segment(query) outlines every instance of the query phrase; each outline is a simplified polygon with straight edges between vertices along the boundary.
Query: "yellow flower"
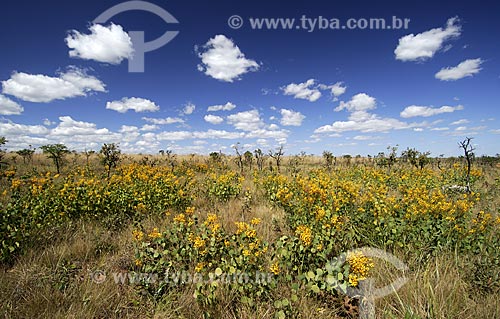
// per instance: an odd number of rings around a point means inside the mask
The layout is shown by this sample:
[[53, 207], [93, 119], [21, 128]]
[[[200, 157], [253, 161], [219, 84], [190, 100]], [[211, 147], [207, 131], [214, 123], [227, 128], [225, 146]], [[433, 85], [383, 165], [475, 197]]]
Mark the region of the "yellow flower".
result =
[[133, 238], [134, 236], [135, 240], [140, 241], [143, 239], [144, 235], [144, 233], [142, 231], [138, 230], [133, 230]]
[[204, 262], [201, 262], [197, 263], [197, 264], [195, 268], [195, 272], [199, 272], [204, 268], [205, 264]]
[[185, 215], [181, 213], [182, 214], [179, 214], [174, 217], [174, 221], [182, 224], [186, 223], [186, 219]]
[[357, 286], [359, 280], [363, 280], [367, 278], [369, 272], [374, 266], [373, 259], [365, 256], [361, 251], [356, 251], [354, 252], [349, 252], [346, 259], [350, 267], [349, 282], [353, 287]]
[[249, 256], [251, 254], [250, 250], [246, 249], [244, 249], [242, 253], [244, 256]]
[[12, 180], [11, 184], [11, 188], [14, 189], [18, 188], [19, 187], [23, 184], [22, 183], [21, 181], [16, 179], [17, 180]]
[[185, 210], [185, 214], [188, 215], [193, 215], [195, 211], [195, 207], [189, 206], [191, 207], [187, 207]]
[[147, 236], [154, 239], [155, 238], [161, 238], [162, 236], [160, 232], [159, 234], [158, 228], [155, 227], [151, 232], [152, 233], [147, 234], [149, 235]]
[[270, 267], [270, 271], [275, 275], [278, 275], [280, 272], [280, 270], [278, 262], [273, 263]]
[[261, 219], [259, 218], [253, 218], [250, 223], [253, 225], [257, 225], [261, 223]]
[[299, 238], [303, 243], [303, 244], [307, 246], [311, 244], [312, 240], [312, 232], [310, 228], [304, 225], [299, 225], [301, 226], [298, 226], [295, 233], [299, 236]]
[[205, 245], [205, 240], [199, 236], [197, 236], [193, 241], [193, 246], [198, 249], [204, 247]]
[[142, 267], [142, 261], [140, 259], [136, 259], [135, 261], [135, 265], [140, 267], [141, 265]]

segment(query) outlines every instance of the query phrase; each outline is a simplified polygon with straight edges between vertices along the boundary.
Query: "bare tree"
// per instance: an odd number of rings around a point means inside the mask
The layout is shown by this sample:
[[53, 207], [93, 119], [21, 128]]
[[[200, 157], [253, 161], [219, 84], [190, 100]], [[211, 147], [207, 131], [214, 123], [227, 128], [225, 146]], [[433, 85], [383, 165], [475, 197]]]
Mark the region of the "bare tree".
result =
[[280, 169], [282, 157], [284, 154], [283, 149], [283, 145], [280, 145], [280, 146], [277, 151], [270, 150], [269, 152], [269, 156], [275, 160], [277, 168], [278, 173], [280, 173]]
[[259, 171], [262, 171], [263, 167], [264, 160], [264, 156], [265, 156], [261, 149], [260, 148], [255, 150], [254, 151], [254, 155], [256, 159], [257, 164]]
[[240, 143], [238, 142], [232, 146], [235, 150], [237, 158], [236, 159], [237, 164], [240, 169], [240, 173], [243, 174], [244, 163], [243, 160], [243, 155], [240, 153], [238, 148], [239, 148]]
[[472, 160], [474, 156], [473, 152], [475, 149], [471, 143], [472, 138], [466, 137], [465, 140], [458, 143], [460, 148], [464, 149], [464, 153], [467, 164], [466, 186], [466, 189], [469, 194], [471, 192], [470, 183], [470, 173], [472, 165]]

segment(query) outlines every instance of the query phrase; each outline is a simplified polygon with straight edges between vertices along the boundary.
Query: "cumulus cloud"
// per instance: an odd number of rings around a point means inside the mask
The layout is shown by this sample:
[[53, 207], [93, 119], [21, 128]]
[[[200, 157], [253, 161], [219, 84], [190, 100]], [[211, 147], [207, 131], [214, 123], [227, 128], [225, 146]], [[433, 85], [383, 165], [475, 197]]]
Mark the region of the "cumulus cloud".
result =
[[51, 130], [51, 135], [63, 135], [67, 136], [84, 135], [105, 135], [110, 133], [108, 129], [104, 128], [100, 129], [97, 129], [96, 124], [87, 122], [73, 120], [70, 116], [61, 116], [59, 118], [60, 122], [57, 127]]
[[94, 24], [89, 27], [90, 34], [83, 34], [73, 29], [65, 39], [67, 45], [70, 49], [69, 54], [70, 57], [113, 64], [119, 64], [123, 60], [131, 57], [134, 51], [132, 42], [129, 36], [120, 25], [111, 24], [107, 27], [99, 24]]
[[17, 115], [21, 114], [24, 110], [22, 106], [3, 95], [0, 94], [0, 115]]
[[157, 111], [161, 108], [153, 102], [147, 99], [140, 98], [134, 97], [129, 98], [125, 97], [118, 101], [106, 102], [106, 109], [114, 110], [120, 113], [124, 113], [129, 110], [133, 110], [136, 112], [153, 112]]
[[204, 118], [205, 121], [212, 124], [220, 124], [224, 121], [222, 117], [209, 114], [210, 115], [205, 115]]
[[189, 115], [193, 113], [196, 107], [193, 103], [187, 103], [184, 107], [182, 112], [184, 113], [182, 114]]
[[255, 61], [247, 58], [234, 43], [232, 40], [223, 35], [217, 35], [213, 38], [212, 38], [203, 46], [198, 54], [202, 61], [198, 66], [198, 70], [215, 79], [227, 82], [232, 82], [235, 80], [239, 80], [243, 74], [253, 71], [257, 71], [259, 68], [259, 64]]
[[457, 125], [468, 124], [469, 122], [469, 120], [465, 119], [462, 119], [455, 121], [449, 124], [452, 125]]
[[145, 121], [158, 125], [167, 125], [177, 123], [184, 123], [184, 120], [180, 118], [173, 117], [161, 118], [155, 118], [143, 117], [142, 119]]
[[417, 34], [411, 34], [404, 36], [399, 39], [399, 43], [394, 52], [397, 60], [406, 61], [412, 61], [425, 60], [433, 57], [436, 52], [442, 49], [445, 42], [453, 38], [460, 36], [461, 32], [461, 28], [458, 17], [454, 17], [447, 20], [446, 28], [436, 28]]
[[318, 88], [315, 79], [310, 79], [305, 82], [297, 84], [293, 83], [289, 84], [282, 88], [285, 95], [291, 95], [297, 99], [304, 99], [313, 102], [317, 101], [322, 95]]
[[105, 92], [105, 84], [95, 77], [89, 75], [83, 70], [74, 67], [70, 67], [67, 72], [60, 73], [58, 77], [53, 77], [40, 74], [31, 74], [14, 72], [8, 80], [2, 82], [3, 93], [12, 95], [22, 100], [32, 102], [50, 102], [54, 100], [70, 98], [78, 96], [85, 96], [92, 91], [99, 92]]
[[332, 95], [335, 97], [337, 97], [345, 93], [345, 92], [347, 88], [348, 87], [344, 86], [342, 82], [338, 82], [336, 83], [330, 87]]
[[444, 106], [437, 108], [430, 107], [426, 106], [420, 106], [412, 105], [405, 108], [399, 115], [404, 118], [419, 117], [428, 117], [440, 114], [446, 113], [450, 113], [454, 112], [458, 110], [463, 110], [463, 105], [451, 106]]
[[454, 67], [449, 67], [443, 68], [435, 74], [435, 78], [445, 81], [453, 81], [467, 77], [470, 77], [480, 72], [481, 68], [480, 66], [483, 62], [483, 60], [479, 58], [475, 59], [469, 59], [464, 61], [460, 63]]
[[302, 122], [305, 118], [305, 116], [299, 112], [287, 109], [281, 109], [280, 112], [282, 116], [281, 121], [280, 123], [285, 126], [301, 126]]
[[217, 105], [209, 106], [207, 109], [207, 111], [228, 111], [232, 110], [237, 107], [236, 106], [236, 105], [230, 102], [225, 103], [227, 104], [221, 105]]
[[256, 110], [252, 110], [250, 111], [241, 112], [234, 114], [232, 114], [227, 117], [227, 122], [232, 125], [237, 129], [245, 131], [254, 131], [259, 129], [265, 124], [262, 120], [258, 111]]
[[350, 112], [365, 111], [371, 110], [376, 108], [376, 98], [372, 97], [365, 93], [360, 93], [353, 96], [350, 101], [347, 102], [341, 101], [339, 106], [334, 110], [338, 112], [345, 109]]
[[350, 101], [346, 102], [342, 101], [335, 111], [339, 111], [346, 110], [350, 113], [347, 121], [337, 121], [329, 125], [325, 125], [318, 128], [313, 133], [340, 133], [348, 131], [375, 132], [385, 132], [397, 129], [404, 129], [412, 127], [412, 125], [393, 118], [384, 118], [369, 112], [368, 111], [376, 108], [376, 99], [364, 93], [359, 93], [352, 97]]
[[9, 121], [7, 122], [0, 122], [0, 136], [4, 136], [8, 140], [12, 142], [12, 137], [20, 136], [33, 135], [43, 135], [49, 133], [49, 129], [42, 125], [27, 125], [15, 123]]

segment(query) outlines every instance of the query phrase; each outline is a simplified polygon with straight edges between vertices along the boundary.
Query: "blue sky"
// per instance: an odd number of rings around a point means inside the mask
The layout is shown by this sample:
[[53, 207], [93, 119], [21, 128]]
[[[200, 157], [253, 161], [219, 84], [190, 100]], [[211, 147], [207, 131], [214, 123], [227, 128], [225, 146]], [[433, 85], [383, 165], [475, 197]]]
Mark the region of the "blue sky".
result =
[[[438, 155], [461, 155], [456, 142], [473, 136], [478, 154], [499, 154], [500, 123], [500, 63], [497, 58], [500, 48], [496, 35], [500, 33], [500, 4], [446, 1], [440, 2], [363, 1], [333, 2], [309, 0], [285, 4], [279, 1], [149, 1], [172, 15], [178, 22], [168, 24], [154, 13], [138, 10], [122, 12], [103, 24], [92, 22], [104, 11], [125, 1], [50, 1], [40, 2], [21, 0], [5, 3], [0, 14], [0, 40], [3, 45], [0, 67], [0, 135], [10, 140], [6, 148], [13, 150], [52, 143], [63, 143], [76, 150], [98, 150], [103, 143], [119, 143], [122, 151], [134, 153], [156, 153], [161, 149], [182, 153], [234, 152], [230, 147], [239, 141], [241, 150], [271, 150], [283, 143], [287, 154], [305, 153], [320, 154], [326, 149], [336, 154], [373, 155], [397, 143], [401, 149], [412, 147]], [[156, 50], [144, 53], [144, 72], [129, 72], [129, 60], [140, 54], [140, 48], [131, 37], [131, 31], [144, 31], [146, 42], [154, 40], [167, 31], [179, 31], [172, 40]], [[251, 25], [259, 18], [294, 19], [292, 29], [279, 24], [277, 28], [257, 29]], [[350, 28], [349, 19], [361, 24], [372, 19], [383, 19], [391, 29]], [[392, 27], [393, 18], [408, 19], [407, 29]], [[329, 27], [319, 28], [321, 18]]]

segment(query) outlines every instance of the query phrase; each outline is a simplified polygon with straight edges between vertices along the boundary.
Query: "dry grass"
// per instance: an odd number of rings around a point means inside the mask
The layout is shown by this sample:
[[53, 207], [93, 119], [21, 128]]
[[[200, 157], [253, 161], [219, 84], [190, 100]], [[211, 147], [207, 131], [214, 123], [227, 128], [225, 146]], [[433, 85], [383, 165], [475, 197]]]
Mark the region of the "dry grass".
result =
[[[62, 230], [60, 240], [46, 243], [34, 243], [33, 248], [19, 258], [13, 266], [0, 270], [0, 309], [3, 318], [202, 318], [202, 312], [193, 297], [193, 287], [189, 286], [171, 291], [159, 302], [144, 296], [134, 286], [117, 284], [109, 277], [101, 285], [93, 282], [90, 275], [97, 269], [109, 273], [128, 270], [133, 262], [132, 225], [118, 231], [111, 231], [105, 225], [84, 221], [71, 225]], [[377, 318], [500, 318], [500, 302], [497, 295], [489, 294], [481, 295], [470, 287], [463, 269], [467, 269], [466, 261], [452, 252], [432, 258], [424, 264], [411, 264], [408, 283], [399, 291], [376, 302]], [[243, 185], [243, 193], [250, 194], [249, 199], [243, 196], [225, 203], [214, 203], [200, 195], [194, 203], [197, 211], [203, 214], [217, 212], [225, 229], [234, 231], [236, 221], [249, 221], [253, 218], [260, 218], [263, 222], [257, 226], [258, 233], [265, 241], [272, 242], [285, 231], [282, 211], [269, 205], [252, 181], [249, 173]], [[242, 305], [236, 307], [230, 291], [215, 308], [216, 318], [274, 318], [271, 301], [258, 304], [252, 308]], [[296, 318], [339, 318], [344, 311], [341, 305], [317, 300], [304, 292], [298, 296]], [[485, 208], [498, 207], [498, 189], [491, 187], [495, 182], [496, 173], [486, 176], [484, 187], [488, 199], [482, 203]], [[54, 170], [51, 165], [43, 155], [35, 154], [32, 164], [19, 165], [21, 172], [27, 172], [35, 168], [40, 171]], [[392, 281], [401, 274], [381, 263], [376, 272], [380, 282]], [[165, 226], [165, 221], [160, 218], [146, 218], [141, 225], [146, 229]], [[314, 167], [322, 164], [321, 157], [304, 157], [302, 167]], [[187, 160], [202, 163], [208, 160], [205, 156], [177, 156], [177, 161]], [[72, 159], [70, 154], [67, 169], [82, 163], [84, 157]], [[126, 156], [124, 162], [141, 161], [143, 155]], [[352, 158], [349, 163], [372, 164], [369, 160]], [[90, 166], [99, 167], [97, 155], [90, 158]], [[348, 159], [338, 159], [337, 166], [348, 166]], [[162, 162], [166, 159], [159, 155], [149, 156]], [[289, 163], [292, 157], [286, 157], [282, 163]], [[19, 164], [23, 161], [18, 157], [15, 161]], [[231, 159], [226, 159], [230, 165], [234, 165]]]

